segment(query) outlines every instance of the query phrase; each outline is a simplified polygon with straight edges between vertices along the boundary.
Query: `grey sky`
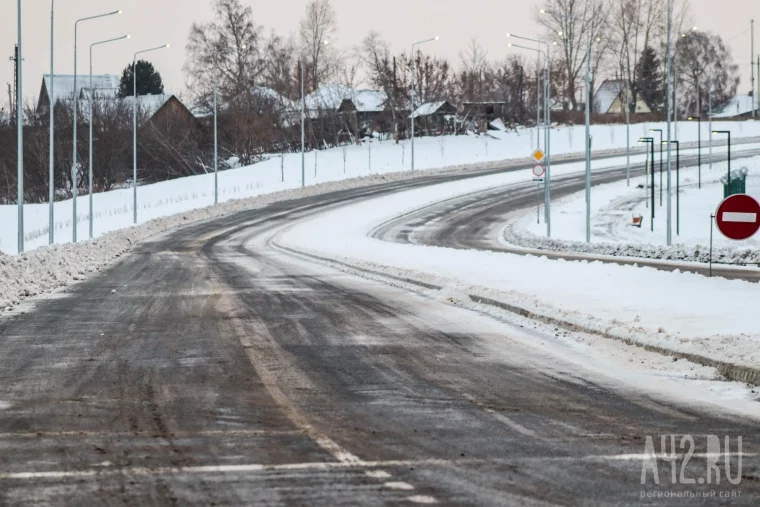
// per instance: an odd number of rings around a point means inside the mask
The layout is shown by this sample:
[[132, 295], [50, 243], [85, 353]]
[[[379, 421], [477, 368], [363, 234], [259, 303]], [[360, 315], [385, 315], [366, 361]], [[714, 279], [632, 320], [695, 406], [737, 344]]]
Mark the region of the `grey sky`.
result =
[[[474, 36], [489, 51], [489, 57], [503, 57], [508, 51], [504, 36], [507, 31], [533, 36], [540, 34], [540, 27], [534, 22], [532, 13], [542, 0], [481, 0], [471, 4], [457, 0], [381, 0], [377, 2], [362, 2], [354, 0], [333, 0], [338, 16], [339, 30], [336, 43], [342, 46], [356, 45], [371, 30], [379, 31], [399, 51], [418, 39], [439, 35], [441, 40], [425, 49], [458, 62], [458, 54]], [[123, 15], [80, 24], [78, 72], [88, 73], [88, 47], [92, 42], [131, 33], [131, 39], [95, 48], [94, 72], [118, 74], [137, 50], [169, 42], [174, 47], [151, 54], [150, 59], [162, 74], [167, 90], [177, 93], [184, 89], [182, 66], [185, 59], [184, 48], [190, 25], [195, 21], [208, 21], [211, 16], [210, 0], [58, 0], [56, 18], [56, 73], [73, 73], [74, 23], [76, 19], [121, 8]], [[760, 22], [760, 3], [756, 0], [692, 0], [693, 22], [701, 29], [719, 33], [731, 46], [735, 60], [741, 64], [742, 77], [741, 92], [748, 91], [750, 48], [749, 19], [753, 17]], [[42, 74], [49, 71], [49, 38], [50, 0], [22, 0], [24, 12], [24, 95], [28, 98], [39, 93]], [[296, 32], [306, 0], [242, 0], [253, 8], [256, 22], [281, 34]], [[7, 102], [7, 83], [12, 82], [12, 62], [8, 61], [16, 39], [16, 0], [3, 0], [0, 4], [0, 79], [3, 108]], [[758, 28], [756, 49], [760, 49], [760, 26]]]

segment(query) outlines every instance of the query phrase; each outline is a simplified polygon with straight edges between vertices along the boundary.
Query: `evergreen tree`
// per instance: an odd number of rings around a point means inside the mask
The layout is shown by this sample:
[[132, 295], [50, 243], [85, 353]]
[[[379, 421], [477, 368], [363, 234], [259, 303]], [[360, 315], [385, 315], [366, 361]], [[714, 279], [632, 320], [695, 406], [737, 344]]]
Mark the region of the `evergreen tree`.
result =
[[[138, 60], [136, 64], [137, 82], [137, 95], [158, 95], [163, 94], [164, 90], [161, 76], [150, 62], [143, 60]], [[134, 91], [133, 88], [133, 66], [131, 63], [124, 68], [120, 82], [119, 95], [122, 98], [132, 96]]]
[[636, 81], [633, 86], [634, 98], [633, 104], [635, 104], [639, 98], [644, 101], [653, 112], [658, 112], [663, 110], [665, 98], [664, 81], [661, 63], [655, 51], [652, 47], [648, 46], [642, 51], [642, 56], [636, 70]]

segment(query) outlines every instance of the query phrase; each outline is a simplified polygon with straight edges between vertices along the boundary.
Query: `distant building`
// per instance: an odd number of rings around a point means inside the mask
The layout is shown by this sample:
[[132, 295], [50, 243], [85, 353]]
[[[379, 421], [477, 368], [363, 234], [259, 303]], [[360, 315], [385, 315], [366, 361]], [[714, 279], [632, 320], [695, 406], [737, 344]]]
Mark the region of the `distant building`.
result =
[[[601, 85], [594, 96], [593, 103], [593, 112], [601, 114], [618, 114], [625, 113], [626, 90], [627, 80], [605, 80]], [[652, 113], [651, 109], [642, 98], [638, 95], [634, 112], [637, 113]], [[633, 100], [633, 94], [629, 86], [628, 93], [629, 100]]]
[[760, 117], [760, 109], [757, 108], [756, 101], [753, 101], [753, 96], [746, 94], [741, 94], [735, 96], [725, 104], [718, 108], [718, 112], [713, 114], [712, 117], [717, 119], [734, 118], [751, 118], [753, 109], [756, 111], [756, 115]]
[[358, 137], [369, 131], [383, 132], [388, 131], [392, 123], [392, 113], [389, 106], [387, 94], [381, 90], [356, 90], [351, 97], [343, 100], [338, 110], [352, 127]]
[[103, 98], [117, 98], [120, 84], [120, 77], [115, 75], [92, 75], [92, 84], [90, 84], [90, 75], [76, 75], [76, 90], [74, 86], [75, 75], [54, 75], [51, 80], [50, 74], [45, 74], [43, 77], [39, 99], [37, 108], [38, 112], [47, 111], [51, 102], [49, 91], [53, 84], [54, 102], [73, 102], [74, 96], [77, 95], [79, 99], [84, 97], [87, 91], [91, 87], [94, 92], [95, 96]]
[[506, 116], [506, 102], [488, 101], [483, 102], [465, 102], [462, 106], [464, 119], [475, 121], [480, 132], [486, 132], [490, 123], [497, 119], [504, 119]]
[[[162, 129], [170, 129], [174, 126], [183, 127], [196, 126], [197, 119], [193, 113], [173, 94], [163, 94], [159, 95], [142, 95], [137, 97], [137, 110], [140, 112], [139, 117], [143, 122], [140, 126], [147, 124], [151, 124]], [[122, 99], [125, 106], [132, 110], [135, 99], [132, 95]]]
[[457, 108], [445, 101], [426, 103], [417, 108], [410, 117], [414, 118], [416, 122], [415, 131], [424, 132], [428, 134], [439, 135], [445, 134], [449, 130], [453, 133], [456, 129], [456, 124]]

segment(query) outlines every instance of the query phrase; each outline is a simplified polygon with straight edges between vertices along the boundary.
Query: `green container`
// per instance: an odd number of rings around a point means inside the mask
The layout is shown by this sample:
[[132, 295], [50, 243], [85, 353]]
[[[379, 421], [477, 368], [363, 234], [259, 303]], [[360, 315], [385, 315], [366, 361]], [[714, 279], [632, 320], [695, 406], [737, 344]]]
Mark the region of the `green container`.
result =
[[724, 184], [724, 198], [737, 194], [746, 194], [746, 174], [745, 176], [734, 179], [731, 180], [730, 185], [725, 183]]

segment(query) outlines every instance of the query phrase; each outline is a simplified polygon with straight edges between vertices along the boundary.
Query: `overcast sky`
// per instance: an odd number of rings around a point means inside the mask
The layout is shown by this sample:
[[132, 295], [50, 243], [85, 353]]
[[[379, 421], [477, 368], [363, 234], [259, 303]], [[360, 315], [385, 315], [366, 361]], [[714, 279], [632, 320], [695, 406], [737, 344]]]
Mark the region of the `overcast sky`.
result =
[[[504, 35], [509, 31], [531, 37], [540, 35], [540, 27], [534, 22], [533, 13], [542, 0], [480, 0], [470, 3], [459, 0], [380, 0], [373, 2], [350, 0], [333, 0], [338, 16], [338, 35], [335, 43], [344, 46], [356, 45], [371, 30], [379, 31], [398, 50], [405, 49], [416, 40], [437, 35], [441, 37], [439, 42], [430, 45], [425, 49], [458, 62], [458, 54], [474, 36], [488, 50], [490, 58], [502, 58], [508, 51]], [[56, 73], [73, 73], [74, 24], [76, 19], [123, 8], [123, 15], [80, 23], [78, 68], [80, 73], [88, 73], [89, 45], [96, 41], [131, 34], [131, 39], [95, 48], [93, 73], [119, 73], [130, 62], [134, 51], [167, 43], [174, 47], [151, 54], [150, 58], [162, 75], [167, 91], [177, 93], [184, 90], [182, 67], [185, 60], [184, 48], [189, 28], [193, 22], [205, 22], [211, 18], [210, 0], [58, 0], [56, 18]], [[735, 60], [741, 65], [742, 81], [740, 91], [745, 94], [749, 87], [750, 37], [749, 28], [750, 18], [760, 19], [760, 0], [692, 0], [692, 20], [701, 29], [718, 33], [730, 44]], [[23, 0], [24, 94], [28, 99], [39, 94], [42, 74], [49, 72], [50, 24], [50, 0]], [[253, 8], [256, 22], [281, 34], [296, 33], [306, 0], [242, 0]], [[1, 0], [0, 5], [0, 83], [2, 87], [1, 108], [7, 104], [7, 86], [13, 79], [11, 58], [16, 37], [16, 0]], [[760, 30], [756, 45], [760, 50]]]

